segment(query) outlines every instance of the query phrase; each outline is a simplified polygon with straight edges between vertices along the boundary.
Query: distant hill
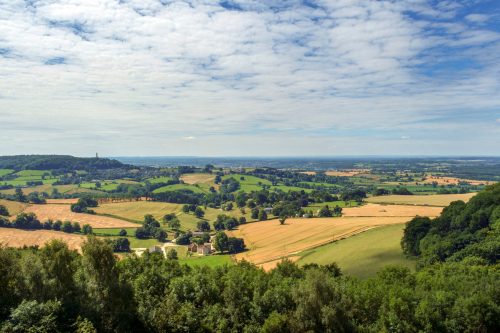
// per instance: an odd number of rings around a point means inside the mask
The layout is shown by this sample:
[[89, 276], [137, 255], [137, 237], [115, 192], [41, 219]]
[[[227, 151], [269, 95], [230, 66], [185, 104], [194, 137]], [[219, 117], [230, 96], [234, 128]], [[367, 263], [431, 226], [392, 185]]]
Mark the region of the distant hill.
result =
[[113, 159], [103, 158], [84, 158], [65, 155], [15, 155], [13, 156], [0, 156], [0, 169], [31, 170], [57, 170], [61, 169], [74, 170], [96, 170], [113, 169], [127, 167], [129, 166]]

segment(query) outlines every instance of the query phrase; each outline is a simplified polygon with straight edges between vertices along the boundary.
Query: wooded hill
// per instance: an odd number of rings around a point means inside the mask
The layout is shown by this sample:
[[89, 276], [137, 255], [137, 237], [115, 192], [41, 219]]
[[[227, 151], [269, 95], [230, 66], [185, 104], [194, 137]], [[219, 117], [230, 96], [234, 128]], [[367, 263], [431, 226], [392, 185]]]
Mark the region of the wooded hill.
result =
[[0, 169], [29, 170], [98, 170], [120, 168], [126, 167], [128, 166], [116, 160], [105, 158], [85, 158], [66, 155], [16, 155], [12, 156], [0, 156]]

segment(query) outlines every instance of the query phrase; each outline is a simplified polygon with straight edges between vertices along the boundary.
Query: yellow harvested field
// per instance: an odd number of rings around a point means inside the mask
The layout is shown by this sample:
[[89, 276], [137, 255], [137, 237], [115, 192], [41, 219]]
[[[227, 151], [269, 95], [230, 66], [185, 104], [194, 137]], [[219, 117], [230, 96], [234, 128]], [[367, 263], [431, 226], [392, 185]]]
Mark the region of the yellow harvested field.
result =
[[46, 199], [46, 203], [49, 204], [73, 204], [78, 202], [78, 198], [72, 198], [70, 199]]
[[88, 224], [94, 228], [117, 228], [138, 227], [138, 224], [133, 223], [116, 218], [82, 213], [77, 213], [71, 212], [69, 205], [53, 204], [45, 204], [41, 205], [31, 205], [23, 211], [27, 213], [33, 212], [37, 216], [40, 221], [45, 221], [49, 219], [65, 221], [78, 222], [82, 225], [84, 224]]
[[60, 239], [67, 243], [69, 248], [73, 249], [80, 250], [83, 243], [87, 238], [84, 236], [49, 230], [23, 230], [11, 228], [0, 228], [0, 244], [11, 247], [35, 246], [34, 245], [42, 246], [46, 243], [54, 239]]
[[477, 193], [467, 193], [463, 194], [448, 194], [426, 195], [392, 195], [371, 197], [364, 200], [371, 203], [395, 204], [404, 205], [417, 205], [438, 206], [443, 207], [448, 206], [451, 202], [459, 200], [466, 202], [471, 198]]
[[300, 172], [300, 173], [308, 175], [316, 175], [316, 172], [312, 171], [302, 171], [304, 172]]
[[[237, 229], [228, 233], [232, 236], [243, 238], [248, 249], [248, 251], [235, 255], [236, 260], [240, 260], [244, 259], [258, 265], [260, 265], [281, 259], [298, 253], [307, 249], [313, 248], [333, 241], [345, 238], [382, 225], [397, 224], [405, 223], [411, 218], [407, 217], [340, 217], [338, 218], [320, 218], [304, 219], [300, 218], [288, 219], [284, 225], [280, 225], [279, 220], [271, 220], [240, 225]], [[272, 267], [275, 263], [266, 265]]]
[[8, 210], [11, 216], [14, 216], [18, 214], [24, 210], [28, 205], [29, 204], [19, 202], [1, 199], [0, 200], [0, 205], [1, 205], [5, 206]]
[[131, 201], [127, 202], [103, 203], [93, 209], [99, 214], [107, 214], [132, 220], [139, 221], [144, 221], [144, 215], [149, 214], [153, 215], [156, 219], [160, 220], [165, 215], [169, 213], [178, 213], [182, 211], [182, 206], [184, 205], [179, 204], [159, 202], [149, 201]]
[[336, 170], [326, 171], [325, 174], [329, 176], [346, 177], [351, 177], [356, 176], [362, 174], [368, 173], [372, 170], [366, 169], [348, 169], [344, 170]]
[[342, 213], [344, 217], [408, 217], [423, 216], [434, 217], [439, 216], [442, 210], [442, 207], [421, 206], [411, 205], [386, 205], [371, 203], [357, 207], [353, 207], [343, 208]]
[[188, 174], [183, 174], [180, 178], [184, 183], [193, 185], [196, 184], [202, 184], [213, 183], [215, 177], [213, 174], [203, 173], [190, 173]]
[[472, 185], [490, 185], [496, 183], [492, 181], [475, 180], [467, 179], [463, 179], [452, 177], [438, 176], [434, 176], [430, 175], [432, 176], [428, 176], [421, 182], [426, 183], [432, 183], [436, 182], [439, 185], [456, 185], [460, 182], [466, 182]]

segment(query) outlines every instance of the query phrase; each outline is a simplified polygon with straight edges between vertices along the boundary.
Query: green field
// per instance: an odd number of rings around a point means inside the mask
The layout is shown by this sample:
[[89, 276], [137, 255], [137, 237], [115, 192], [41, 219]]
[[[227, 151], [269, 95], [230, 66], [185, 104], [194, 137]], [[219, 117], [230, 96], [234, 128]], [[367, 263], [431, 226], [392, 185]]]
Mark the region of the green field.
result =
[[119, 236], [119, 232], [123, 229], [127, 231], [127, 236], [134, 236], [136, 228], [94, 228], [93, 231], [97, 236]]
[[304, 207], [304, 210], [314, 210], [312, 211], [318, 210], [327, 205], [328, 205], [331, 210], [337, 206], [338, 206], [342, 208], [349, 207], [355, 207], [360, 205], [358, 202], [354, 201], [333, 201], [333, 202], [313, 203], [306, 207]]
[[51, 175], [51, 171], [41, 170], [23, 170], [16, 173], [16, 175], [20, 177], [31, 176], [37, 176], [41, 178], [42, 175], [46, 174]]
[[8, 169], [0, 169], [0, 177], [13, 173], [16, 170]]
[[379, 270], [386, 265], [402, 265], [413, 270], [415, 267], [415, 262], [406, 258], [402, 252], [400, 243], [403, 233], [404, 225], [393, 225], [376, 228], [340, 241], [302, 252], [297, 264], [302, 265], [310, 263], [325, 264], [336, 262], [340, 267], [344, 273], [364, 278], [374, 275]]
[[208, 191], [202, 187], [194, 185], [184, 184], [176, 184], [172, 185], [164, 186], [154, 190], [153, 193], [159, 193], [170, 192], [180, 190], [189, 190], [195, 193], [201, 193], [199, 194], [207, 193]]
[[148, 181], [149, 182], [152, 184], [165, 183], [166, 183], [173, 180], [171, 177], [163, 176], [162, 177], [150, 178], [146, 179], [144, 182]]
[[211, 267], [221, 266], [226, 265], [232, 265], [233, 263], [230, 255], [212, 255], [208, 256], [195, 256], [179, 259], [180, 264], [186, 264], [191, 267], [205, 265]]

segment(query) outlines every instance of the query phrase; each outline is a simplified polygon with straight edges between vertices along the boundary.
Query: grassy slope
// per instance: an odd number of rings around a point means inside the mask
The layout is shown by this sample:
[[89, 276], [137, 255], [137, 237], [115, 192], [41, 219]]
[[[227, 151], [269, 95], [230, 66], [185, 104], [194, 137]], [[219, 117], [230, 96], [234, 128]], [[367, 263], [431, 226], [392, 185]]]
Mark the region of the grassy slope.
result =
[[400, 247], [400, 243], [403, 233], [404, 225], [392, 225], [390, 226], [379, 227], [334, 243], [323, 246], [300, 253], [301, 258], [298, 262], [300, 265], [309, 263], [328, 264], [334, 262], [338, 263], [344, 273], [364, 278], [374, 275], [382, 266], [395, 264], [402, 265], [414, 269], [415, 263], [404, 256]]
[[24, 203], [13, 201], [0, 199], [0, 205], [1, 205], [5, 206], [8, 210], [11, 216], [14, 216], [18, 214], [24, 210], [24, 209], [29, 205]]
[[16, 170], [8, 169], [0, 169], [0, 177], [13, 173]]
[[204, 265], [212, 267], [220, 266], [225, 265], [232, 265], [233, 263], [230, 255], [212, 255], [208, 256], [194, 256], [187, 258], [182, 258], [178, 260], [182, 264], [186, 264], [189, 266], [195, 266]]
[[205, 188], [200, 186], [185, 184], [173, 184], [175, 185], [164, 186], [154, 190], [153, 193], [158, 193], [174, 191], [179, 190], [189, 190], [195, 193], [208, 193], [208, 190]]

